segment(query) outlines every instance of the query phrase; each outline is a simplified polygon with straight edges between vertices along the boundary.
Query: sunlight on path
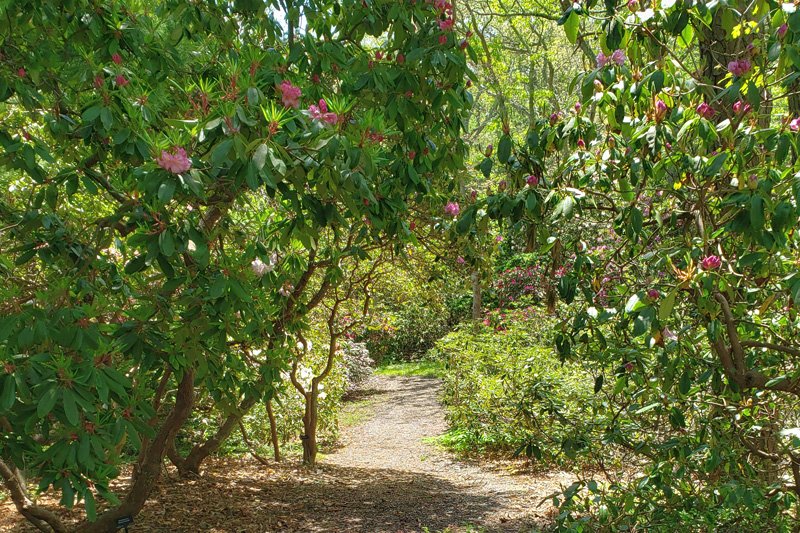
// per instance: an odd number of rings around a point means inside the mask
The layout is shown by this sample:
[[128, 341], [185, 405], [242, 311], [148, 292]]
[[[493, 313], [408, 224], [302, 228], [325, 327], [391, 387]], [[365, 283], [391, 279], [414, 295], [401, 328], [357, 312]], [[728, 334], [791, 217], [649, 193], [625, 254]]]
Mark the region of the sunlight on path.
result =
[[[366, 421], [345, 430], [343, 436], [343, 447], [325, 458], [323, 464], [358, 468], [397, 472], [398, 482], [376, 497], [382, 501], [374, 510], [378, 519], [372, 522], [377, 531], [420, 531], [427, 527], [433, 530], [463, 531], [469, 525], [483, 528], [487, 531], [530, 531], [547, 522], [550, 504], [539, 505], [543, 497], [556, 491], [561, 483], [570, 484], [570, 477], [565, 473], [537, 476], [513, 476], [497, 468], [461, 462], [445, 451], [425, 442], [426, 438], [438, 436], [447, 429], [443, 408], [438, 401], [440, 383], [436, 378], [375, 376], [365, 385], [362, 392], [376, 399], [373, 415]], [[434, 499], [423, 509], [408, 506], [409, 493], [430, 491], [430, 479], [441, 481], [443, 491], [427, 495]]]

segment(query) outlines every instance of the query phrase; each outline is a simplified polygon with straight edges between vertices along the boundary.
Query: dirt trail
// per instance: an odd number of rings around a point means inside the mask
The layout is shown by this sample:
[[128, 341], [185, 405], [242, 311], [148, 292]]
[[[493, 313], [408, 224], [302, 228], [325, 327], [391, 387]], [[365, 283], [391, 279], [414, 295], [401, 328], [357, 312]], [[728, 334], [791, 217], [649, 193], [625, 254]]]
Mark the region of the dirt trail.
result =
[[377, 400], [373, 416], [367, 421], [344, 431], [343, 447], [324, 459], [323, 464], [347, 468], [355, 467], [369, 471], [393, 472], [397, 482], [382, 487], [371, 503], [364, 502], [360, 520], [364, 524], [363, 531], [419, 531], [426, 527], [433, 530], [461, 531], [477, 526], [488, 531], [532, 531], [548, 522], [549, 503], [539, 506], [542, 497], [559, 490], [560, 484], [571, 482], [568, 474], [556, 473], [535, 477], [511, 474], [500, 465], [468, 464], [426, 442], [426, 438], [442, 434], [447, 428], [442, 407], [438, 400], [440, 384], [437, 379], [420, 377], [375, 377], [365, 385], [360, 394], [375, 396]]
[[[342, 443], [333, 454], [322, 457], [319, 466], [311, 471], [290, 460], [267, 468], [252, 459], [211, 458], [199, 478], [181, 481], [171, 469], [167, 471], [129, 533], [203, 532], [208, 533], [321, 533], [502, 532], [535, 531], [548, 522], [549, 503], [539, 506], [542, 497], [557, 491], [560, 485], [570, 483], [570, 475], [558, 473], [537, 476], [513, 475], [501, 464], [479, 465], [462, 462], [423, 440], [441, 434], [446, 428], [443, 411], [438, 399], [439, 380], [419, 377], [373, 377], [358, 394], [373, 399], [366, 421], [344, 430]], [[18, 515], [9, 501], [0, 499], [0, 532], [28, 533], [36, 531]], [[71, 512], [61, 512], [63, 518], [76, 521], [83, 515], [78, 508]], [[50, 494], [42, 502], [53, 505]]]

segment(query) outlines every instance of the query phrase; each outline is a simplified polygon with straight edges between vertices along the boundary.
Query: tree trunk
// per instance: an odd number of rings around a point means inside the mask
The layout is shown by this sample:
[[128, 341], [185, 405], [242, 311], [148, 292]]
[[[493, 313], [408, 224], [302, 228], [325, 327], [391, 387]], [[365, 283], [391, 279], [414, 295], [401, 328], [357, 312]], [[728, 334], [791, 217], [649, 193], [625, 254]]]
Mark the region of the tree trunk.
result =
[[276, 420], [272, 406], [272, 399], [266, 401], [266, 408], [270, 425], [270, 436], [273, 448], [274, 458], [277, 463], [281, 460], [279, 440], [278, 436]]
[[471, 274], [473, 299], [472, 306], [472, 320], [478, 320], [481, 318], [482, 310], [482, 293], [480, 273], [476, 271]]
[[116, 531], [116, 521], [120, 518], [127, 516], [134, 516], [140, 512], [152, 490], [159, 480], [164, 456], [168, 447], [175, 437], [178, 431], [188, 418], [192, 409], [194, 398], [194, 371], [188, 368], [183, 375], [176, 394], [175, 404], [158, 432], [149, 445], [147, 452], [127, 495], [120, 506], [102, 513], [95, 522], [84, 522], [75, 529], [83, 533], [107, 533], [111, 531]]
[[67, 529], [63, 522], [52, 512], [36, 505], [30, 497], [22, 476], [17, 467], [0, 459], [0, 474], [11, 498], [19, 513], [23, 515], [28, 521], [41, 531], [46, 532], [53, 531], [57, 533], [67, 532]]
[[177, 467], [180, 477], [189, 477], [199, 475], [201, 465], [206, 458], [216, 452], [224, 441], [230, 436], [237, 427], [242, 417], [254, 406], [256, 402], [255, 398], [248, 398], [241, 403], [237, 412], [229, 414], [212, 437], [199, 444], [194, 445], [189, 454], [183, 459], [172, 446], [168, 453], [169, 460]]
[[303, 417], [304, 433], [301, 438], [303, 449], [303, 464], [307, 466], [315, 466], [317, 451], [317, 442], [316, 435], [318, 415], [318, 389], [316, 384], [312, 384], [312, 390], [307, 393], [305, 405], [305, 412]]

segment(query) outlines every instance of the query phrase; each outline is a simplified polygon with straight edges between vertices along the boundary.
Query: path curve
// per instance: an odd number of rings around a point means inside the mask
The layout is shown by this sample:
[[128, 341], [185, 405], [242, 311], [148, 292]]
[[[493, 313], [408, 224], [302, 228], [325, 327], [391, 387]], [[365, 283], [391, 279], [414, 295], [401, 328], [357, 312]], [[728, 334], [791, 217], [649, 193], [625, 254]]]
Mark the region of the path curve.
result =
[[561, 484], [570, 484], [569, 474], [557, 472], [537, 476], [513, 475], [499, 467], [466, 463], [429, 443], [429, 438], [441, 435], [447, 428], [444, 411], [439, 401], [441, 383], [438, 379], [423, 377], [393, 377], [375, 376], [363, 385], [361, 393], [375, 396], [377, 400], [372, 415], [367, 421], [345, 430], [342, 436], [343, 447], [324, 459], [323, 465], [335, 465], [342, 468], [358, 468], [367, 471], [393, 472], [398, 482], [384, 487], [382, 494], [376, 494], [376, 503], [359, 517], [366, 531], [384, 532], [439, 531], [463, 531], [473, 527], [481, 527], [488, 531], [529, 531], [539, 529], [553, 515], [548, 502], [540, 506], [542, 498], [558, 490]]
[[[536, 531], [553, 516], [548, 504], [539, 505], [543, 497], [556, 492], [561, 484], [570, 484], [570, 475], [559, 473], [540, 475], [512, 475], [496, 462], [494, 467], [465, 463], [423, 441], [447, 430], [443, 410], [438, 401], [440, 382], [429, 377], [372, 377], [359, 392], [374, 399], [368, 419], [343, 431], [341, 445], [331, 454], [322, 457], [318, 467], [308, 470], [293, 460], [265, 466], [250, 458], [210, 457], [199, 479], [181, 480], [169, 469], [138, 516], [130, 533], [438, 533]], [[22, 519], [8, 500], [0, 502], [0, 533], [32, 533], [36, 530]], [[59, 510], [61, 517], [74, 523], [83, 517], [78, 505], [73, 511]], [[115, 481], [115, 490], [121, 491], [127, 480], [126, 475]], [[55, 501], [49, 492], [42, 500], [51, 507]]]

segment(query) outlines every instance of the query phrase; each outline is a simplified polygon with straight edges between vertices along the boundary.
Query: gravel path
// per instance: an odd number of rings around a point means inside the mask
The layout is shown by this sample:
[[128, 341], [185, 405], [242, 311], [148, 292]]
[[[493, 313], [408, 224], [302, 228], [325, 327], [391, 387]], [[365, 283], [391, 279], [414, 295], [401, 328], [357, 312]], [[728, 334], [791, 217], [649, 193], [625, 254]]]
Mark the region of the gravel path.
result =
[[[290, 460], [265, 467], [251, 458], [210, 458], [199, 478], [182, 480], [170, 469], [156, 488], [130, 533], [276, 533], [428, 533], [540, 531], [540, 527], [551, 522], [552, 512], [548, 502], [540, 506], [541, 499], [571, 482], [571, 476], [561, 473], [538, 475], [511, 475], [515, 463], [472, 464], [463, 462], [423, 440], [446, 431], [443, 409], [437, 400], [440, 384], [436, 379], [416, 377], [373, 377], [360, 392], [360, 396], [372, 399], [367, 420], [344, 430], [342, 445], [332, 454], [322, 457], [317, 468], [309, 470]], [[0, 499], [0, 532], [27, 533], [36, 531], [18, 515], [9, 501]], [[76, 522], [83, 514], [77, 509], [71, 512], [60, 511], [63, 518]], [[43, 498], [45, 504], [53, 505], [52, 495]]]
[[[426, 438], [441, 435], [447, 428], [442, 407], [438, 400], [440, 382], [434, 378], [412, 377], [376, 377], [365, 384], [363, 393], [376, 396], [377, 401], [372, 417], [362, 424], [346, 429], [343, 435], [343, 447], [324, 459], [323, 465], [363, 469], [366, 476], [371, 472], [388, 473], [395, 482], [381, 486], [373, 502], [365, 502], [358, 516], [359, 531], [389, 532], [434, 531], [463, 531], [475, 526], [487, 531], [537, 531], [553, 515], [548, 502], [540, 506], [541, 498], [558, 490], [560, 485], [571, 483], [570, 476], [564, 473], [555, 473], [538, 476], [514, 475], [500, 465], [470, 464], [459, 461], [450, 454], [424, 442]], [[344, 528], [330, 531], [352, 531], [356, 529]]]

